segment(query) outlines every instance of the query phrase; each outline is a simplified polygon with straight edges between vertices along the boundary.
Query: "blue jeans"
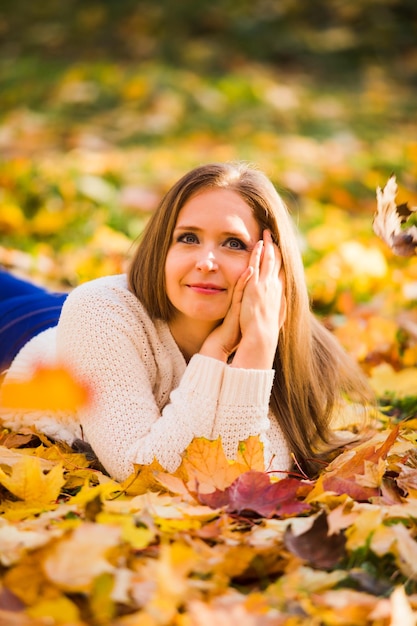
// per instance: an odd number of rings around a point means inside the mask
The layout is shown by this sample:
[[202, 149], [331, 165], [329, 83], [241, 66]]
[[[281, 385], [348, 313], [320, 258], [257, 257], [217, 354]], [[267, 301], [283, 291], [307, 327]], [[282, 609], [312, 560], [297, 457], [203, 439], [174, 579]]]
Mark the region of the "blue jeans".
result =
[[0, 374], [9, 367], [12, 361], [22, 347], [34, 336], [50, 327], [57, 325], [63, 304], [68, 294], [64, 293], [54, 293], [12, 275], [4, 270], [0, 270]]

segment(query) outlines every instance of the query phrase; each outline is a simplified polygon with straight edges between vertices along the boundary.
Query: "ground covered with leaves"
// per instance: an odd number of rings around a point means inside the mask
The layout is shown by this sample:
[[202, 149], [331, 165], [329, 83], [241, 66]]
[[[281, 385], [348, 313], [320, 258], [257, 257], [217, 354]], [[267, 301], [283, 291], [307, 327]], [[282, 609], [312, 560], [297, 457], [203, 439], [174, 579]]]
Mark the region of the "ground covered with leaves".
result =
[[332, 461], [314, 482], [297, 474], [275, 480], [264, 470], [261, 445], [256, 437], [241, 443], [237, 462], [227, 462], [220, 441], [195, 440], [185, 452], [182, 466], [173, 474], [167, 474], [156, 464], [137, 468], [137, 473], [122, 484], [113, 481], [85, 454], [55, 443], [34, 432], [3, 433], [1, 440], [1, 568], [0, 617], [4, 624], [24, 626], [105, 624], [115, 626], [157, 625], [208, 626], [214, 623], [268, 626], [320, 624], [414, 624], [417, 611], [417, 488], [416, 419], [398, 423], [387, 417], [364, 444], [345, 451]]

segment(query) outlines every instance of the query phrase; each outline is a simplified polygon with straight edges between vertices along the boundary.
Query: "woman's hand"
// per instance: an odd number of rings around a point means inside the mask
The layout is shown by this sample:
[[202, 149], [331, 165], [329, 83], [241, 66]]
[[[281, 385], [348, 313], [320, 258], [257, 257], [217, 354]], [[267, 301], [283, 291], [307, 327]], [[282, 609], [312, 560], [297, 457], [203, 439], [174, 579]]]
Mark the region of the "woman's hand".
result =
[[236, 367], [260, 369], [268, 369], [272, 367], [280, 329], [285, 320], [286, 306], [284, 291], [284, 273], [281, 254], [277, 245], [273, 243], [270, 231], [264, 230], [263, 239], [254, 249], [250, 259], [250, 265], [253, 269], [251, 277], [246, 282], [240, 304], [240, 315], [239, 322], [241, 338], [233, 360], [232, 366]]
[[211, 332], [200, 349], [200, 353], [226, 362], [231, 354], [235, 352], [232, 366], [250, 369], [271, 369], [278, 341], [279, 331], [285, 319], [286, 306], [284, 292], [284, 272], [281, 266], [281, 256], [278, 246], [273, 243], [270, 231], [264, 230], [263, 239], [257, 242], [252, 252], [248, 267], [238, 280], [235, 286], [230, 307], [222, 323]]
[[[245, 288], [253, 273], [253, 268], [250, 264], [239, 278], [236, 284], [233, 292], [231, 304], [227, 313], [221, 324], [212, 331], [205, 341], [199, 352], [204, 355], [213, 357], [226, 362], [231, 354], [236, 350], [241, 338], [240, 322], [241, 304]], [[255, 247], [262, 247], [259, 241]]]

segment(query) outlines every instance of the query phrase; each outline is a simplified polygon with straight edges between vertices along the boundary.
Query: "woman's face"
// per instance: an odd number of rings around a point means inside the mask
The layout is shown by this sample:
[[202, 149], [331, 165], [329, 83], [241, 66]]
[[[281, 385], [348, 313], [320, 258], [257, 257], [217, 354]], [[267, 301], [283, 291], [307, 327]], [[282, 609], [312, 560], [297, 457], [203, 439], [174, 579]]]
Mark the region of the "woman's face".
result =
[[238, 279], [248, 266], [252, 249], [261, 236], [260, 228], [249, 205], [235, 191], [217, 188], [203, 191], [189, 200], [180, 211], [166, 259], [165, 273], [167, 296], [175, 310], [172, 322], [177, 325], [204, 325], [209, 333], [224, 317], [230, 305], [234, 288]]

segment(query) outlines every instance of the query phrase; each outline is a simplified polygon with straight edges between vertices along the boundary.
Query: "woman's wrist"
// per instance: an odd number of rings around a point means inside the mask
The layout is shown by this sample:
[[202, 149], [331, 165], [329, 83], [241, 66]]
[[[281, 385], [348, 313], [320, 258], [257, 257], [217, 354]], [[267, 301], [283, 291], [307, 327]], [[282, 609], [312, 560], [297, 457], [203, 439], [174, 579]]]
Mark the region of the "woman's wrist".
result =
[[220, 361], [226, 364], [230, 355], [230, 351], [225, 349], [222, 345], [217, 342], [211, 341], [208, 338], [204, 343], [200, 349], [199, 352], [200, 355], [209, 357]]
[[268, 341], [255, 336], [242, 338], [230, 366], [247, 369], [272, 369], [276, 350], [276, 342], [270, 340]]

